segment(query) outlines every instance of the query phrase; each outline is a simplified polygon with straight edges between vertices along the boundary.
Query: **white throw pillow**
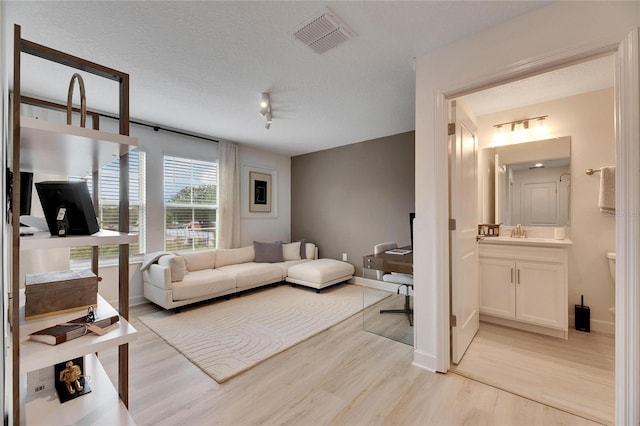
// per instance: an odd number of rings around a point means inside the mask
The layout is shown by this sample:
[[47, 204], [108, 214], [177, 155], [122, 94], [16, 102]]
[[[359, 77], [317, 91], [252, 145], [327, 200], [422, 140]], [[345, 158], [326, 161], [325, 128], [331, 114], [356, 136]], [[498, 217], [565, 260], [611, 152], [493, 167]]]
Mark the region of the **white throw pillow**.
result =
[[158, 265], [166, 267], [170, 269], [171, 279], [172, 282], [182, 281], [187, 272], [186, 269], [186, 265], [184, 257], [179, 255], [164, 255], [158, 259]]
[[306, 259], [315, 259], [316, 251], [316, 247], [314, 243], [305, 243], [305, 253]]
[[285, 261], [296, 260], [301, 260], [300, 252], [300, 248], [301, 242], [295, 242], [291, 243], [282, 244], [283, 257]]

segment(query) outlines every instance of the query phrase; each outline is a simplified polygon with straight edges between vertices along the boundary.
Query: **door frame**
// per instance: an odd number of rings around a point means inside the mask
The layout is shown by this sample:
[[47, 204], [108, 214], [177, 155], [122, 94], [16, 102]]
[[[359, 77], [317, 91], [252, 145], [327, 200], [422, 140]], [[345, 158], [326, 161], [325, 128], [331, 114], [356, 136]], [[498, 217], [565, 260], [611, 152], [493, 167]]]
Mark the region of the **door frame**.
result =
[[[470, 93], [555, 69], [599, 56], [613, 54], [615, 59], [615, 98], [616, 178], [616, 250], [617, 254], [616, 273], [616, 355], [615, 362], [616, 424], [634, 424], [640, 417], [640, 409], [635, 398], [640, 392], [640, 335], [626, 324], [637, 324], [640, 313], [640, 249], [640, 176], [640, 147], [635, 141], [640, 140], [639, 34], [637, 26], [621, 40], [603, 40], [532, 58], [509, 67], [503, 68], [475, 83], [459, 84], [447, 90], [436, 89], [433, 94], [434, 104], [434, 162], [441, 165], [433, 171], [437, 200], [446, 200], [448, 196], [447, 107], [448, 101]], [[449, 299], [448, 279], [438, 279], [435, 284], [435, 315], [436, 325], [435, 370], [445, 372], [450, 370]], [[448, 211], [448, 203], [438, 203], [435, 207], [435, 219], [438, 224], [434, 237], [436, 247], [447, 247], [449, 243], [446, 222]], [[449, 250], [441, 250], [442, 255], [432, 260], [436, 277], [448, 277]], [[414, 363], [419, 364], [424, 355], [416, 350]]]

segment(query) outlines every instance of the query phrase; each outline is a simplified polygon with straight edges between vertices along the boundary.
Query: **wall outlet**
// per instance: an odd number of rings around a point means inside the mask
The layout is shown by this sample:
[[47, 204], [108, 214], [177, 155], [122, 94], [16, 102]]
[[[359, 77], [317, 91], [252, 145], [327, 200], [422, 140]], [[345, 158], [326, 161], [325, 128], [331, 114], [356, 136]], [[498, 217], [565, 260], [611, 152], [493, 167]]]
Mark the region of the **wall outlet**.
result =
[[343, 253], [342, 256], [342, 260], [346, 262], [347, 260], [347, 253]]

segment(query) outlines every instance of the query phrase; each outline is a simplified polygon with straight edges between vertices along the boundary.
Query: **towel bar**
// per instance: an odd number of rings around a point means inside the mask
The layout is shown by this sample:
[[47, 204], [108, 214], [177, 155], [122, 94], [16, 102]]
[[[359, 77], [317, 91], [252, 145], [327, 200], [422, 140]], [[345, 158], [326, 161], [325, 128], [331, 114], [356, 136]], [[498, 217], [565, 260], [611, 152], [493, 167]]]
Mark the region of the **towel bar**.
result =
[[601, 169], [594, 169], [590, 168], [585, 171], [585, 173], [588, 175], [594, 175], [592, 174], [597, 173], [601, 172]]

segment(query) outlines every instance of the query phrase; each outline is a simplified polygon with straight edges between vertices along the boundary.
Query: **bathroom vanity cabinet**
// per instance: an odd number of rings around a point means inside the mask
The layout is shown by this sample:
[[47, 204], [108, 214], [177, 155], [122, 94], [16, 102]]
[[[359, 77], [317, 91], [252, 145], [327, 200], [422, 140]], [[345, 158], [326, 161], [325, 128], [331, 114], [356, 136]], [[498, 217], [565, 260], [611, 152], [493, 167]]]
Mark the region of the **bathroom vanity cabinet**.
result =
[[521, 241], [514, 245], [504, 244], [481, 243], [479, 248], [480, 296], [480, 308], [481, 320], [564, 338], [568, 338], [568, 255], [566, 246], [553, 247], [525, 246]]

